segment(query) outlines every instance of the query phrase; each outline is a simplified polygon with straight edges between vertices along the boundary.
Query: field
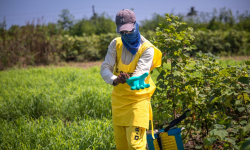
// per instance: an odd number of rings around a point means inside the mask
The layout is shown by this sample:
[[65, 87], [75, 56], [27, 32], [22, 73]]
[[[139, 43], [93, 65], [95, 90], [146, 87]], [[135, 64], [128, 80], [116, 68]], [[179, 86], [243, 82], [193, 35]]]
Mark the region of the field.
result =
[[[104, 82], [100, 75], [100, 66], [96, 66], [85, 69], [74, 67], [64, 66], [66, 67], [43, 67], [19, 69], [12, 69], [0, 72], [0, 145], [0, 149], [52, 149], [102, 149], [115, 149], [115, 143], [114, 141], [111, 114], [111, 95], [112, 87]], [[225, 60], [219, 61], [223, 66], [240, 64], [243, 61]], [[156, 70], [152, 74], [154, 81], [158, 74]]]

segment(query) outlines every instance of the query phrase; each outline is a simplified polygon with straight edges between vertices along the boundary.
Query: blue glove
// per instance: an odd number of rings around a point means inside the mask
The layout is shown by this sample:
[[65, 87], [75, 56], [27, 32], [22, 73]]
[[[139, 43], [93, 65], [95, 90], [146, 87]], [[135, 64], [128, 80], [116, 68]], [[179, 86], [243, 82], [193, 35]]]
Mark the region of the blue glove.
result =
[[150, 87], [150, 84], [146, 84], [144, 80], [148, 75], [150, 73], [145, 72], [147, 73], [144, 73], [144, 74], [140, 76], [136, 76], [129, 78], [126, 82], [130, 87], [131, 85], [131, 90], [136, 90], [134, 89], [138, 90]]

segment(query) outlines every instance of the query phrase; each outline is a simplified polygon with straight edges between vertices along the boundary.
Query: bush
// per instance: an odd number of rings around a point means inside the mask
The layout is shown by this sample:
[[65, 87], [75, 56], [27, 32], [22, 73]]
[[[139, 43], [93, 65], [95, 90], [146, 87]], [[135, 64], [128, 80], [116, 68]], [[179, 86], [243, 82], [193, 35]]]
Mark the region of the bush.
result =
[[0, 38], [0, 70], [2, 70], [9, 67], [18, 66], [38, 65], [43, 64], [47, 65], [53, 62], [57, 62], [58, 60], [58, 55], [61, 51], [60, 47], [61, 43], [62, 42], [53, 36], [49, 37], [45, 35], [47, 29], [42, 26], [26, 25], [28, 26], [21, 27], [23, 28], [16, 29], [12, 36], [4, 35]]
[[[241, 65], [222, 67], [216, 60], [212, 54], [196, 53], [194, 59], [189, 58], [186, 53], [197, 47], [189, 44], [196, 38], [192, 34], [192, 28], [189, 27], [182, 31], [177, 31], [178, 27], [185, 24], [178, 21], [178, 17], [166, 15], [168, 23], [160, 25], [156, 32], [157, 38], [153, 41], [162, 51], [165, 55], [163, 57], [163, 65], [158, 70], [160, 73], [157, 79], [157, 88], [154, 94], [153, 100], [154, 110], [154, 119], [157, 119], [158, 127], [175, 119], [186, 110], [190, 109], [191, 113], [187, 119], [180, 126], [186, 129], [181, 133], [185, 144], [189, 142], [194, 143], [185, 147], [191, 149], [211, 149], [214, 147], [220, 149], [239, 149], [250, 143], [249, 139], [250, 99], [249, 91], [250, 83], [250, 61], [247, 61]], [[225, 37], [234, 37], [233, 31]], [[238, 41], [233, 38], [234, 43], [236, 43], [235, 47], [239, 46]], [[166, 69], [166, 65], [170, 61], [170, 67]], [[212, 40], [208, 38], [204, 42]], [[220, 49], [219, 44], [216, 49]], [[247, 124], [249, 124], [247, 129]]]
[[203, 31], [197, 31], [192, 34], [196, 37], [195, 40], [191, 43], [197, 46], [197, 50], [192, 52], [194, 56], [196, 52], [201, 51], [205, 53], [209, 52], [213, 54], [220, 55], [228, 56], [239, 55], [249, 55], [250, 53], [250, 43], [249, 45], [250, 37], [250, 33], [248, 32], [242, 31], [230, 30], [225, 32], [221, 31], [213, 31], [215, 32], [207, 31], [209, 32]]

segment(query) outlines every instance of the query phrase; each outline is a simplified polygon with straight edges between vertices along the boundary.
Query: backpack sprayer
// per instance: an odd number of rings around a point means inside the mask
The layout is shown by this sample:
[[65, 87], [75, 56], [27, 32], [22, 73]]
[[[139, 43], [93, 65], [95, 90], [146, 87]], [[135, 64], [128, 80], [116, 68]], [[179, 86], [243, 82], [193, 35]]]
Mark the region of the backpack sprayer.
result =
[[[147, 135], [147, 141], [149, 149], [150, 150], [184, 150], [184, 149], [181, 136], [181, 129], [174, 126], [183, 120], [187, 117], [186, 114], [186, 113], [191, 111], [189, 110], [187, 110], [178, 118], [170, 122], [166, 128], [164, 129], [159, 130], [158, 132], [154, 134], [155, 138], [154, 140], [152, 136], [153, 135]], [[148, 75], [148, 73], [144, 73], [143, 75], [129, 78], [129, 79], [125, 81], [131, 86], [131, 90], [138, 90], [150, 87], [150, 85], [145, 83], [144, 80]]]
[[166, 128], [164, 129], [159, 130], [154, 136], [155, 136], [155, 139], [153, 141], [152, 135], [147, 135], [147, 139], [149, 150], [184, 150], [184, 149], [181, 136], [181, 129], [174, 126], [186, 118], [186, 113], [190, 112], [190, 110], [187, 110], [178, 118], [170, 122]]

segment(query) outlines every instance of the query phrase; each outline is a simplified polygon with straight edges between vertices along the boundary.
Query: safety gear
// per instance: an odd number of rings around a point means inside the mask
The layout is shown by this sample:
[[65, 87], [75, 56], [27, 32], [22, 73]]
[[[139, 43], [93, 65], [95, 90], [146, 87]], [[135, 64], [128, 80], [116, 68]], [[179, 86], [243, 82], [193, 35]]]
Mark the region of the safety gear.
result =
[[129, 126], [121, 126], [113, 125], [115, 141], [116, 145], [116, 149], [119, 150], [145, 150], [146, 148], [146, 142], [147, 144], [146, 137], [146, 129], [141, 127]]
[[117, 77], [113, 82], [116, 86], [117, 85], [121, 83], [123, 84], [127, 81], [126, 80], [130, 78], [128, 74], [126, 73], [122, 73], [118, 76]]
[[129, 34], [121, 34], [121, 37], [123, 45], [127, 48], [126, 49], [134, 55], [136, 54], [140, 46], [141, 36], [139, 31], [139, 27], [138, 23], [135, 23], [135, 27], [133, 31], [134, 32], [132, 32]]
[[131, 90], [136, 90], [134, 89], [138, 90], [146, 88], [149, 88], [150, 86], [150, 84], [146, 84], [144, 80], [145, 80], [145, 79], [148, 75], [150, 73], [145, 72], [147, 73], [142, 74], [144, 75], [138, 76], [134, 76], [127, 80], [126, 83], [131, 86]]
[[[152, 109], [150, 103], [150, 99], [154, 92], [156, 87], [151, 78], [150, 73], [145, 81], [148, 84], [150, 84], [150, 87], [139, 91], [135, 90], [131, 90], [129, 85], [127, 83], [118, 85], [113, 87], [112, 96], [112, 116], [114, 125], [125, 126], [137, 126], [142, 127], [148, 129], [149, 125], [149, 120], [152, 120]], [[156, 67], [159, 67], [161, 64], [162, 53], [148, 41], [146, 41], [142, 44], [140, 48], [136, 54], [133, 61], [128, 65], [124, 65], [121, 60], [122, 48], [123, 44], [120, 38], [116, 38], [117, 64], [116, 62], [115, 70], [114, 74], [118, 76], [121, 73], [129, 73], [127, 74], [133, 73], [136, 68], [139, 59], [144, 51], [150, 47], [154, 47], [154, 55], [151, 70]]]

